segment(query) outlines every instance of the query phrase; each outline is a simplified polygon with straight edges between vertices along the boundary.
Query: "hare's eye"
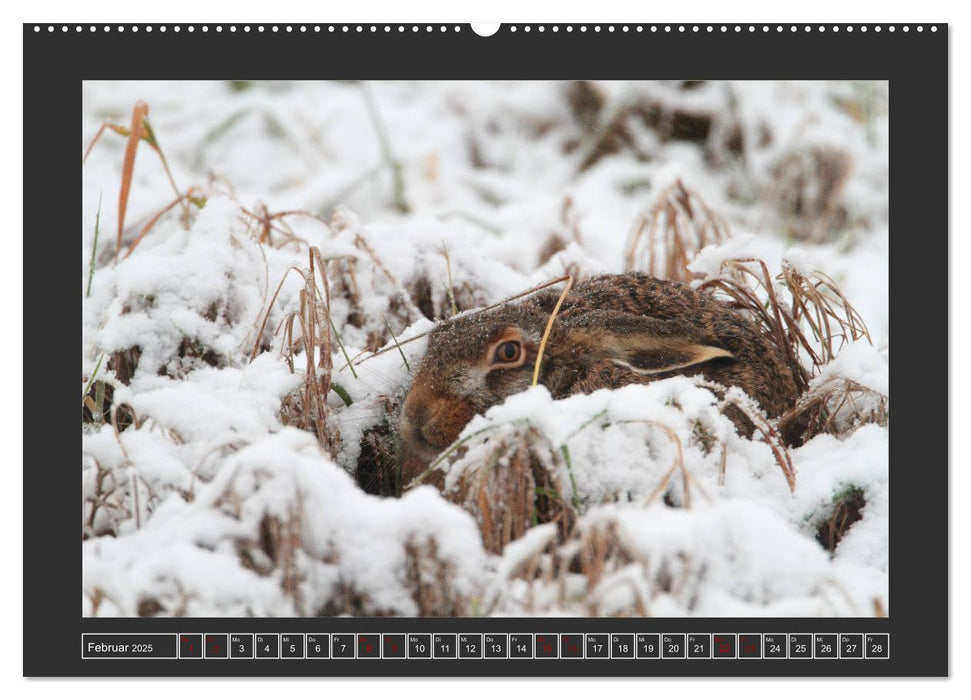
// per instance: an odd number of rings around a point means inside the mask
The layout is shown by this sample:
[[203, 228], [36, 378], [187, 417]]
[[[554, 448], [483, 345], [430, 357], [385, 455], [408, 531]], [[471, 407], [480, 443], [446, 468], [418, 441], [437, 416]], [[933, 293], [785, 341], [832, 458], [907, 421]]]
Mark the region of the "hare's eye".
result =
[[506, 363], [510, 363], [518, 361], [522, 350], [520, 342], [510, 341], [501, 344], [496, 349], [494, 359], [495, 362]]

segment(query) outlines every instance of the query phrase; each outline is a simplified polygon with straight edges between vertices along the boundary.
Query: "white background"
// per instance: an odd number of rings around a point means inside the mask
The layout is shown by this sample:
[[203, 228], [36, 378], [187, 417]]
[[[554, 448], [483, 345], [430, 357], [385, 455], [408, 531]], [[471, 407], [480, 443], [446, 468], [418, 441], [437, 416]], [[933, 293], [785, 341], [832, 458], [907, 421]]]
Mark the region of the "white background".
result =
[[[787, 700], [833, 694], [861, 695], [875, 692], [940, 697], [967, 697], [971, 686], [969, 628], [969, 547], [962, 537], [968, 535], [971, 509], [960, 507], [968, 501], [971, 478], [963, 452], [958, 452], [951, 469], [951, 681], [801, 681], [667, 680], [551, 680], [513, 681], [500, 679], [415, 681], [399, 679], [334, 681], [122, 680], [55, 681], [22, 679], [22, 626], [31, 614], [22, 610], [22, 568], [14, 557], [22, 546], [22, 514], [23, 416], [20, 397], [25, 377], [37, 369], [23, 365], [22, 320], [24, 280], [34, 289], [41, 284], [38, 269], [42, 261], [22, 260], [22, 157], [32, 146], [21, 142], [23, 111], [20, 102], [3, 111], [3, 195], [7, 199], [2, 286], [8, 342], [0, 344], [6, 386], [0, 406], [7, 494], [1, 512], [6, 576], [0, 582], [5, 623], [0, 635], [0, 664], [4, 698], [56, 698], [133, 696], [141, 698], [168, 698], [175, 694], [231, 694], [235, 698], [263, 697], [271, 694], [385, 696], [396, 698], [461, 696], [467, 698], [526, 693], [546, 697], [603, 692], [718, 696], [722, 698], [783, 697]], [[971, 190], [971, 140], [966, 127], [971, 121], [970, 23], [965, 3], [930, 0], [874, 4], [829, 0], [800, 3], [700, 0], [658, 6], [614, 0], [569, 4], [498, 0], [457, 3], [443, 0], [372, 0], [365, 6], [351, 3], [273, 2], [204, 3], [194, 0], [82, 3], [63, 0], [58, 2], [4, 3], [0, 49], [7, 93], [22, 100], [23, 63], [21, 22], [396, 22], [703, 22], [707, 23], [780, 22], [950, 22], [952, 196]], [[969, 266], [971, 219], [966, 208], [953, 207], [949, 266], [953, 273]], [[969, 343], [966, 310], [970, 295], [966, 285], [953, 286], [950, 356], [964, 356]], [[969, 421], [969, 403], [960, 399], [971, 391], [968, 375], [952, 374], [951, 406], [929, 408], [949, 414], [952, 432]], [[928, 329], [929, 355], [939, 357], [944, 328]]]

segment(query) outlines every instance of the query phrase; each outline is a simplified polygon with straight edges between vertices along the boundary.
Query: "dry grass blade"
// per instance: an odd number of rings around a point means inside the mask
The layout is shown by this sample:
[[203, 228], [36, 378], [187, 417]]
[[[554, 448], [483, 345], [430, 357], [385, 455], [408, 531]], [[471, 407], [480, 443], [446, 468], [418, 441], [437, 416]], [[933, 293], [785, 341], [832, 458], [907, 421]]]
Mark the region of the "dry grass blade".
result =
[[[726, 295], [740, 308], [752, 314], [763, 330], [783, 354], [801, 393], [806, 391], [812, 378], [831, 360], [847, 342], [863, 339], [872, 342], [863, 320], [832, 279], [816, 271], [810, 278], [789, 264], [784, 264], [782, 272], [773, 279], [764, 261], [748, 258], [723, 261], [721, 276], [706, 281], [700, 287]], [[792, 299], [788, 307], [781, 303], [776, 292], [776, 281], [789, 290]], [[812, 365], [807, 368], [802, 361], [804, 354]]]
[[[266, 206], [261, 204], [254, 213], [243, 206], [241, 210], [248, 224], [254, 222], [258, 225], [257, 241], [262, 244], [268, 244], [275, 247], [291, 244], [296, 246], [307, 245], [307, 241], [296, 234], [285, 219], [292, 217], [307, 217], [326, 224], [322, 218], [305, 210], [289, 210], [271, 213]], [[279, 234], [283, 240], [278, 244], [273, 239], [273, 233]]]
[[[571, 275], [564, 275], [536, 286], [498, 302], [480, 309], [469, 312], [469, 316], [480, 314], [540, 291], [554, 285], [571, 279]], [[431, 331], [416, 335], [403, 340], [399, 340], [396, 344], [389, 345], [364, 357], [356, 356], [353, 364], [358, 365], [372, 358], [394, 350], [402, 345], [412, 342], [428, 335]], [[342, 370], [348, 366], [346, 365], [340, 369]]]
[[[294, 356], [303, 352], [305, 377], [302, 390], [287, 397], [281, 408], [281, 421], [314, 432], [320, 444], [332, 456], [336, 454], [339, 437], [330, 427], [327, 399], [331, 387], [332, 363], [332, 346], [329, 287], [325, 265], [316, 247], [309, 250], [309, 265], [307, 270], [295, 270], [303, 277], [304, 285], [299, 294], [299, 309], [287, 315], [282, 323], [287, 360], [292, 372], [295, 367]], [[265, 316], [253, 353], [257, 353], [266, 323]], [[283, 283], [282, 280], [266, 312], [267, 317]], [[294, 336], [295, 324], [299, 329], [299, 337]], [[321, 284], [316, 283], [319, 267]]]
[[138, 144], [144, 132], [144, 119], [148, 112], [148, 106], [144, 102], [138, 101], [133, 108], [131, 122], [123, 160], [122, 177], [119, 195], [118, 210], [118, 226], [115, 256], [116, 262], [120, 252], [122, 236], [133, 174], [135, 160]]
[[617, 422], [621, 424], [641, 423], [660, 429], [675, 446], [675, 458], [672, 465], [644, 503], [649, 504], [665, 490], [670, 480], [676, 472], [680, 472], [682, 477], [682, 484], [684, 496], [684, 504], [686, 508], [691, 508], [690, 472], [685, 468], [682, 443], [676, 432], [666, 425], [657, 421], [646, 419], [631, 419]]
[[166, 206], [149, 220], [129, 246], [125, 254], [124, 259], [128, 258], [147, 233], [155, 226], [162, 217], [180, 203], [189, 202], [194, 190], [191, 188], [184, 195], [180, 195]]
[[450, 305], [453, 316], [459, 313], [459, 309], [457, 305], [454, 290], [450, 258], [447, 247], [444, 241], [442, 242], [441, 253], [443, 255], [446, 266], [447, 276], [446, 292]]
[[688, 189], [679, 180], [661, 194], [656, 204], [640, 217], [625, 246], [624, 262], [626, 271], [642, 270], [657, 278], [680, 281], [696, 279], [700, 276], [686, 269], [701, 249], [708, 245], [721, 242], [729, 237], [728, 225], [704, 203], [696, 193]]
[[771, 450], [776, 461], [784, 475], [791, 492], [795, 492], [796, 480], [795, 468], [789, 451], [779, 430], [751, 400], [746, 401], [746, 397], [735, 388], [729, 389], [719, 384], [696, 377], [692, 380], [697, 386], [704, 387], [723, 398], [718, 409], [724, 413], [726, 408], [732, 407], [743, 414], [751, 423]]
[[[850, 379], [839, 377], [829, 381], [816, 384], [800, 397], [796, 404], [778, 419], [780, 430], [785, 432], [788, 426], [794, 423], [803, 423], [802, 430], [808, 435], [827, 433], [843, 436], [861, 425], [872, 423], [883, 425], [888, 421], [888, 409], [886, 397]], [[845, 410], [853, 419], [848, 421], [841, 419]]]
[[270, 313], [283, 286], [291, 271], [303, 275], [302, 271], [295, 267], [290, 267], [284, 275], [277, 287], [267, 307], [250, 356], [250, 361], [254, 360], [260, 349], [263, 337]]
[[556, 470], [560, 462], [559, 454], [537, 429], [530, 427], [523, 431], [497, 440], [485, 458], [462, 472], [454, 487], [444, 492], [447, 499], [460, 505], [474, 516], [479, 526], [485, 548], [492, 553], [500, 553], [507, 544], [523, 536], [529, 528], [538, 523], [556, 523], [562, 538], [568, 536], [576, 523], [577, 513], [567, 498], [563, 498]]
[[551, 313], [546, 325], [538, 350], [532, 377], [532, 386], [536, 386], [538, 382], [540, 368], [547, 341], [551, 331], [553, 324], [565, 298], [573, 286], [574, 280], [573, 275], [566, 275], [566, 285], [563, 291], [559, 297]]
[[[181, 202], [183, 209], [183, 225], [189, 226], [189, 205], [192, 200], [189, 192], [183, 195], [176, 184], [166, 157], [160, 146], [156, 135], [148, 119], [149, 106], [141, 101], [137, 101], [133, 107], [130, 124], [127, 128], [105, 121], [90, 142], [82, 158], [82, 166], [93, 148], [107, 129], [127, 138], [123, 160], [118, 206], [118, 226], [115, 255], [116, 262], [120, 251], [137, 150], [140, 141], [147, 143], [158, 155], [169, 182], [176, 196], [175, 202], [167, 207], [162, 214]], [[139, 235], [139, 240], [161, 215], [160, 213]], [[134, 243], [129, 249], [129, 255], [134, 247]]]
[[[146, 113], [143, 117], [142, 122], [144, 133], [142, 138], [153, 148], [158, 155], [169, 182], [176, 196], [180, 198], [180, 192], [170, 168], [168, 162], [147, 116], [147, 105], [145, 108]], [[187, 227], [189, 220], [189, 199], [188, 192], [183, 202], [183, 222]]]
[[118, 134], [125, 137], [129, 136], [129, 130], [125, 128], [112, 123], [109, 121], [105, 121], [99, 128], [95, 135], [90, 142], [82, 158], [82, 166], [85, 163], [87, 158], [90, 154], [96, 144], [100, 139], [106, 129], [113, 131]]

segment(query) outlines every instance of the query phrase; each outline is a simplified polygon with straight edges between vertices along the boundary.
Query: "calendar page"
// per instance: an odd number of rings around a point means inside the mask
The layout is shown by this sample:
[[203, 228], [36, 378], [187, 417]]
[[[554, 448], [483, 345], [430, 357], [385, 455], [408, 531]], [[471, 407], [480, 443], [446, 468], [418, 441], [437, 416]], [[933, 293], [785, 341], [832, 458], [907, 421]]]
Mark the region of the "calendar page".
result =
[[[722, 658], [730, 665], [700, 673], [776, 673], [805, 658], [833, 673], [891, 673], [891, 630], [939, 597], [921, 585], [914, 555], [939, 563], [946, 536], [946, 426], [919, 397], [946, 390], [946, 361], [927, 362], [915, 345], [947, 309], [945, 275], [919, 283], [947, 241], [946, 25], [506, 24], [486, 30], [465, 24], [237, 24], [25, 25], [25, 51], [78, 56], [79, 67], [45, 92], [34, 82], [25, 97], [61, 100], [72, 181], [27, 177], [24, 190], [41, 199], [41, 182], [67, 192], [57, 234], [37, 218], [24, 233], [39, 250], [57, 237], [74, 332], [59, 350], [80, 359], [81, 419], [63, 465], [80, 465], [57, 502], [81, 522], [67, 549], [80, 570], [62, 581], [81, 630], [83, 673], [98, 672], [94, 660], [303, 660], [298, 673], [362, 673], [364, 659], [385, 673], [445, 673], [435, 662], [623, 663], [634, 676]], [[890, 379], [903, 407], [891, 422]]]

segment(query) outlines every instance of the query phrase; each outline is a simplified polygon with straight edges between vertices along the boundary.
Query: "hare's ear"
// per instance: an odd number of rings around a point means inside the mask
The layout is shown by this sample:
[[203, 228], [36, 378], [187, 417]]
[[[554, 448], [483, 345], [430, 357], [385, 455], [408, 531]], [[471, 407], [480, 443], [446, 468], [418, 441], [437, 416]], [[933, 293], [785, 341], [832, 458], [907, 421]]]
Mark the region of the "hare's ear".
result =
[[732, 353], [722, 348], [701, 343], [684, 337], [660, 338], [650, 336], [642, 338], [624, 338], [624, 343], [629, 344], [620, 355], [610, 358], [613, 363], [639, 374], [648, 375], [675, 371], [720, 358], [733, 358]]
[[689, 322], [665, 320], [630, 314], [600, 310], [587, 314], [584, 320], [584, 332], [590, 334], [591, 347], [595, 347], [604, 353], [606, 359], [635, 373], [648, 375], [675, 371], [720, 358], [733, 358], [731, 352], [719, 346], [701, 330]]

